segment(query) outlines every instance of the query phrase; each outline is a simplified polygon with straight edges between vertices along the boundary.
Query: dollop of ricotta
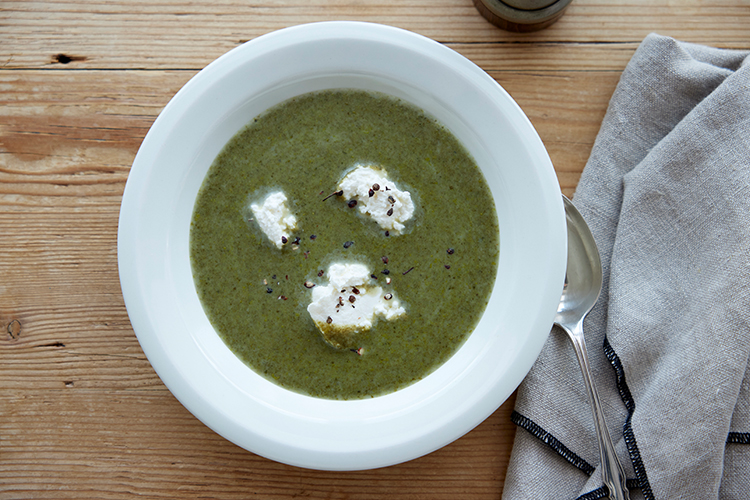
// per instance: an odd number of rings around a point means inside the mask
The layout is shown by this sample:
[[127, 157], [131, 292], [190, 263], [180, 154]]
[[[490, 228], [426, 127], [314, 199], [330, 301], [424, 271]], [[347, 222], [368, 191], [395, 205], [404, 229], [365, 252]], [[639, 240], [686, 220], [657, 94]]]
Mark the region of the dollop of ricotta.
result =
[[288, 200], [286, 195], [281, 191], [269, 193], [261, 202], [249, 204], [254, 218], [263, 232], [267, 237], [277, 248], [281, 249], [288, 240], [292, 230], [297, 227], [297, 220], [294, 214], [290, 210], [287, 204]]
[[404, 314], [405, 309], [393, 293], [385, 293], [381, 287], [372, 284], [371, 273], [367, 266], [357, 263], [334, 263], [327, 269], [328, 284], [314, 286], [312, 290], [312, 301], [307, 308], [308, 312], [326, 341], [334, 347], [340, 349], [349, 349], [356, 348], [356, 334], [370, 329], [378, 318], [392, 320]]
[[399, 234], [405, 227], [404, 223], [413, 217], [415, 208], [409, 191], [400, 191], [395, 183], [388, 178], [386, 170], [360, 164], [343, 178], [338, 186], [346, 200], [356, 200], [360, 212], [369, 216], [379, 224], [381, 228]]

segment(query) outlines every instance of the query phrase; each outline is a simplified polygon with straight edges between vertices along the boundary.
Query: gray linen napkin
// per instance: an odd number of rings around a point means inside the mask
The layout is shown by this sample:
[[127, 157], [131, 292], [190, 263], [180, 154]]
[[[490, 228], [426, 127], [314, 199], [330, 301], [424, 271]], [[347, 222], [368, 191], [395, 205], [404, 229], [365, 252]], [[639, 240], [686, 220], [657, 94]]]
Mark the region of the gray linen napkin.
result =
[[[600, 300], [585, 322], [586, 341], [609, 428], [626, 473], [632, 499], [750, 499], [750, 207], [750, 52], [723, 50], [684, 43], [653, 34], [642, 42], [620, 79], [573, 200], [591, 227], [603, 260], [604, 286]], [[591, 412], [573, 349], [563, 331], [555, 329], [519, 391], [513, 420], [518, 426], [502, 499], [605, 499]]]

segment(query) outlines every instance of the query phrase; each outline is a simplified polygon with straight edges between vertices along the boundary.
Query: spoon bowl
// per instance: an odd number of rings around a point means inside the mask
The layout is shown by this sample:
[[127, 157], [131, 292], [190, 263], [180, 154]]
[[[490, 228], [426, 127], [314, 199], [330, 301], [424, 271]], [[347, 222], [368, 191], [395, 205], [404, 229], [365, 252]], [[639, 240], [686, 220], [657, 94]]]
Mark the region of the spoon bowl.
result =
[[572, 203], [567, 197], [563, 197], [566, 214], [568, 237], [568, 258], [565, 282], [560, 302], [555, 319], [556, 323], [567, 324], [574, 323], [585, 316], [593, 307], [597, 301], [602, 287], [602, 267], [598, 250], [592, 235], [584, 219]]
[[564, 288], [554, 322], [567, 333], [573, 344], [582, 372], [591, 405], [600, 452], [602, 478], [609, 491], [609, 498], [616, 500], [629, 500], [629, 495], [624, 470], [618, 459], [607, 428], [603, 412], [590, 370], [583, 332], [583, 320], [597, 302], [601, 290], [603, 275], [601, 262], [597, 247], [591, 231], [580, 213], [569, 199], [563, 196], [568, 232], [568, 261]]

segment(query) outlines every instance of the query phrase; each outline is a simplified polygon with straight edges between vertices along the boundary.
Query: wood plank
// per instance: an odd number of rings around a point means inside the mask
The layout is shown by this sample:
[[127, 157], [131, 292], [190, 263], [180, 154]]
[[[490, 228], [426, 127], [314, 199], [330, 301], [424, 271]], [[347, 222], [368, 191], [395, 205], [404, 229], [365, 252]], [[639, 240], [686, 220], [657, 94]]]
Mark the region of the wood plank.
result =
[[[362, 0], [316, 1], [290, 0], [243, 2], [232, 0], [210, 3], [186, 3], [178, 0], [153, 2], [142, 0], [130, 3], [56, 0], [42, 3], [5, 1], [0, 13], [0, 68], [52, 68], [69, 67], [89, 69], [200, 69], [222, 54], [242, 43], [273, 30], [304, 23], [341, 19], [382, 23], [414, 31], [449, 45], [462, 52], [471, 51], [466, 45], [486, 44], [487, 50], [504, 50], [505, 46], [545, 44], [539, 52], [549, 51], [551, 44], [638, 44], [650, 31], [687, 41], [731, 48], [746, 46], [750, 20], [747, 4], [731, 0], [665, 2], [660, 4], [646, 1], [616, 2], [601, 0], [575, 0], [560, 21], [546, 30], [529, 34], [512, 34], [496, 28], [481, 17], [470, 0], [414, 0], [408, 4], [386, 0]], [[539, 62], [567, 62], [567, 58], [546, 57]]]
[[37, 498], [88, 498], [107, 499], [138, 495], [150, 498], [203, 498], [244, 499], [251, 495], [261, 498], [351, 498], [379, 500], [383, 498], [453, 500], [457, 498], [497, 499], [500, 495], [514, 429], [509, 419], [513, 401], [509, 401], [475, 429], [461, 439], [424, 457], [402, 464], [374, 470], [342, 473], [301, 469], [273, 462], [243, 450], [220, 437], [197, 420], [165, 391], [125, 391], [91, 390], [76, 385], [55, 390], [4, 390], [0, 395], [3, 417], [0, 421], [0, 455], [5, 466], [0, 467], [0, 499]]

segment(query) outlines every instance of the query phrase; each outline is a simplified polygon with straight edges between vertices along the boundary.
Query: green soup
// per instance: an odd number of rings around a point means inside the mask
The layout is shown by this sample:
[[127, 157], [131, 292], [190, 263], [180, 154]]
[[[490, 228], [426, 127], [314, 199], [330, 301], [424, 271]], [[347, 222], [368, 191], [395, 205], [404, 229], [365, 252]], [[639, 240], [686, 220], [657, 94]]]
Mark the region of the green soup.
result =
[[[225, 344], [253, 370], [283, 387], [315, 397], [341, 399], [373, 397], [398, 390], [426, 376], [455, 353], [477, 324], [488, 302], [496, 274], [499, 249], [499, 232], [493, 198], [479, 169], [468, 152], [446, 128], [414, 106], [381, 94], [352, 90], [332, 90], [306, 94], [280, 104], [256, 118], [230, 140], [212, 164], [197, 197], [191, 227], [190, 256], [197, 290], [206, 314]], [[406, 308], [406, 314], [391, 321], [379, 320], [372, 329], [360, 335], [361, 353], [333, 348], [325, 342], [306, 310], [312, 295], [305, 282], [322, 283], [321, 272], [334, 261], [363, 262], [372, 270], [374, 283], [395, 294]], [[401, 189], [410, 191], [418, 210], [402, 235], [390, 235], [333, 193], [342, 177], [359, 162], [384, 168]], [[276, 248], [247, 216], [247, 205], [274, 190], [284, 190], [298, 221], [296, 233], [282, 249]]]

